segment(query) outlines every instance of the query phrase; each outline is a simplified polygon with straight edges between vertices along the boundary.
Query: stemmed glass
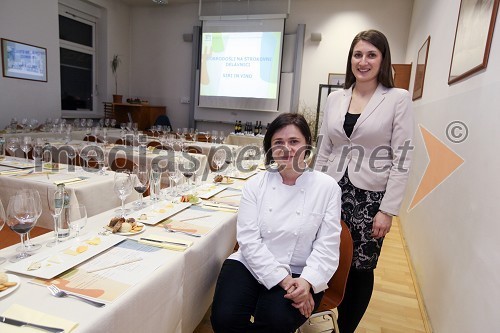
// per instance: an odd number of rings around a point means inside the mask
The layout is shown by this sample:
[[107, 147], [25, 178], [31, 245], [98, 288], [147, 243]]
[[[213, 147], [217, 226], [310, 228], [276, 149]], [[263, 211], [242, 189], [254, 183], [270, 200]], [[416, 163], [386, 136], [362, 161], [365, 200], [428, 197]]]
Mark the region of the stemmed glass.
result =
[[11, 230], [19, 234], [21, 241], [21, 252], [9, 260], [13, 263], [30, 256], [26, 248], [24, 238], [23, 236], [29, 232], [35, 225], [42, 211], [41, 200], [38, 191], [31, 189], [25, 189], [17, 191], [10, 199], [7, 210], [7, 224]]
[[69, 147], [65, 150], [67, 151], [67, 156], [70, 161], [70, 165], [74, 165], [74, 162], [73, 162], [76, 156], [76, 149], [72, 146], [67, 146]]
[[[6, 218], [6, 216], [4, 208], [2, 203], [0, 199], [0, 231], [2, 230], [5, 224]], [[0, 257], [0, 264], [4, 263], [6, 260], [6, 258], [2, 257]]]
[[145, 169], [141, 170], [139, 166], [134, 166], [133, 173], [135, 177], [134, 178], [134, 190], [140, 194], [140, 200], [134, 204], [138, 209], [142, 208], [146, 205], [143, 200], [143, 195], [146, 191], [148, 187], [149, 181], [149, 174], [147, 170], [148, 169]]
[[109, 128], [110, 124], [110, 118], [106, 118], [104, 121], [104, 126], [105, 124], [106, 128]]
[[131, 211], [125, 208], [125, 200], [132, 192], [132, 181], [131, 176], [129, 171], [124, 169], [116, 170], [114, 177], [114, 190], [115, 192], [121, 200], [121, 208], [115, 211], [121, 214], [121, 216], [124, 216]]
[[212, 141], [213, 143], [217, 143], [218, 133], [218, 131], [214, 130], [212, 132], [212, 136], [213, 140]]
[[220, 131], [219, 134], [220, 144], [223, 144], [224, 142], [225, 136], [224, 131]]
[[19, 138], [15, 137], [10, 137], [7, 144], [7, 148], [12, 152], [11, 156], [15, 157], [15, 154], [17, 150], [20, 146], [19, 142]]
[[172, 168], [169, 167], [168, 170], [168, 175], [170, 180], [173, 185], [171, 191], [171, 195], [172, 197], [176, 197], [177, 195], [177, 184], [180, 179], [181, 176], [179, 170], [178, 165], [175, 161]]
[[73, 238], [77, 241], [81, 240], [79, 239], [80, 231], [85, 227], [87, 221], [87, 214], [86, 207], [81, 204], [71, 204], [68, 208], [69, 224], [71, 229], [74, 234]]
[[194, 175], [194, 170], [195, 166], [194, 162], [190, 161], [191, 160], [186, 160], [183, 165], [183, 169], [182, 172], [183, 176], [187, 179], [186, 191], [188, 191], [191, 187], [190, 181], [192, 176]]
[[52, 196], [49, 196], [48, 189], [47, 192], [47, 198], [49, 210], [51, 215], [52, 215], [54, 224], [54, 239], [46, 244], [46, 246], [51, 247], [55, 246], [59, 244], [58, 229], [58, 222], [62, 212], [64, 205], [63, 201], [56, 205], [56, 192], [54, 192]]
[[26, 161], [27, 163], [28, 161], [28, 154], [30, 150], [31, 152], [32, 146], [32, 139], [30, 136], [26, 136], [23, 138], [23, 142], [21, 145], [21, 150], [25, 153]]
[[217, 173], [219, 173], [221, 166], [225, 163], [226, 159], [226, 152], [224, 149], [220, 149], [215, 152], [213, 157], [213, 161], [217, 168]]
[[208, 130], [207, 130], [204, 135], [206, 139], [207, 144], [209, 142], [210, 134]]

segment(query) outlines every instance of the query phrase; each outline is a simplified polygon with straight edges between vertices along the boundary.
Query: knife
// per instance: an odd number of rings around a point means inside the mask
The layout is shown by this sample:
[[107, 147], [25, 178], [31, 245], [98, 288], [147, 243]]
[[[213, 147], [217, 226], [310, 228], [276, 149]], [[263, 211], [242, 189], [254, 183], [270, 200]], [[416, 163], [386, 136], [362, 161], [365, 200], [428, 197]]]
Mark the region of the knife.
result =
[[182, 246], [188, 247], [189, 246], [185, 243], [183, 243], [168, 241], [158, 240], [146, 238], [140, 238], [141, 240], [165, 244], [170, 244]]
[[50, 332], [57, 333], [64, 333], [65, 331], [64, 329], [60, 328], [50, 327], [31, 323], [17, 320], [1, 316], [0, 317], [0, 322], [11, 325], [19, 327], [27, 326], [36, 328]]

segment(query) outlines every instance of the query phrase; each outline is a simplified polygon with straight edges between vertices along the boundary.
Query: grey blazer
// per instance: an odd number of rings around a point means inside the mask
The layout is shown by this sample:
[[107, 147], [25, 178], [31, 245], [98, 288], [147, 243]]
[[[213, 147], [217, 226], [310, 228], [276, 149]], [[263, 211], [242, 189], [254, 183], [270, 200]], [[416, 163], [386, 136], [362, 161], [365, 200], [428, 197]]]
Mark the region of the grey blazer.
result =
[[379, 210], [398, 215], [404, 195], [410, 166], [413, 147], [412, 143], [414, 124], [411, 99], [408, 91], [396, 88], [387, 88], [379, 84], [376, 90], [355, 124], [352, 134], [348, 137], [343, 128], [345, 117], [349, 107], [352, 95], [352, 88], [335, 91], [328, 96], [318, 142], [318, 153], [315, 164], [315, 169], [325, 172], [338, 181], [342, 178], [347, 167], [349, 178], [353, 185], [361, 189], [373, 191], [386, 191]]

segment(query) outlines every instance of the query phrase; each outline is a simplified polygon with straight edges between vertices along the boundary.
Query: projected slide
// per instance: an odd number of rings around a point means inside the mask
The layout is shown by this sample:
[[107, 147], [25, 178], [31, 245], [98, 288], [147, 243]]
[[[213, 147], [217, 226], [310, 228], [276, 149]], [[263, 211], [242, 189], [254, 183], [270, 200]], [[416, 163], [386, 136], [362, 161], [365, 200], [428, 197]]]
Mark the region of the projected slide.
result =
[[202, 57], [200, 81], [200, 96], [217, 96], [272, 99], [277, 99], [280, 69], [281, 43], [282, 36], [281, 32], [210, 32], [202, 34]]

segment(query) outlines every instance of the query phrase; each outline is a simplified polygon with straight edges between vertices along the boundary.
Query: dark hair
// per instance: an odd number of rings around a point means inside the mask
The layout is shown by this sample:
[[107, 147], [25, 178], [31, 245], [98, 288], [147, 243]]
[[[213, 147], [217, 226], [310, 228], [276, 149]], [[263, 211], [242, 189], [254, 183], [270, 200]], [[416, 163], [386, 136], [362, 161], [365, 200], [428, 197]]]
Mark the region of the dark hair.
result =
[[268, 127], [263, 140], [263, 145], [265, 153], [265, 164], [268, 165], [273, 162], [271, 147], [272, 145], [272, 138], [275, 133], [281, 129], [289, 125], [294, 125], [300, 130], [301, 134], [305, 137], [307, 148], [305, 155], [306, 157], [309, 156], [312, 143], [312, 137], [310, 129], [308, 124], [305, 118], [301, 114], [295, 113], [282, 113], [271, 122]]
[[378, 76], [378, 82], [379, 82], [386, 87], [390, 88], [394, 87], [393, 77], [392, 72], [391, 57], [389, 44], [385, 35], [379, 31], [375, 30], [367, 30], [359, 33], [355, 36], [351, 44], [348, 56], [346, 72], [346, 77], [344, 85], [344, 89], [348, 89], [355, 83], [356, 79], [352, 71], [351, 61], [354, 47], [361, 40], [368, 42], [375, 46], [382, 54], [382, 60], [380, 70]]

